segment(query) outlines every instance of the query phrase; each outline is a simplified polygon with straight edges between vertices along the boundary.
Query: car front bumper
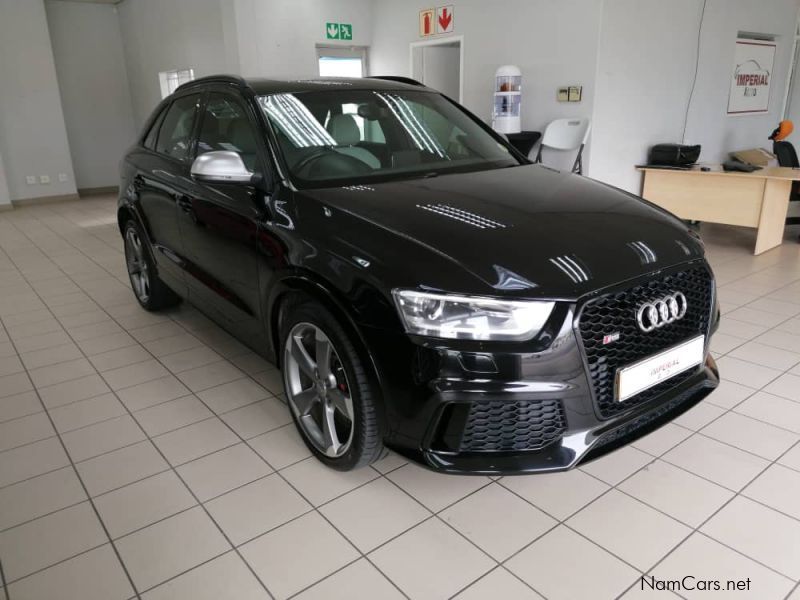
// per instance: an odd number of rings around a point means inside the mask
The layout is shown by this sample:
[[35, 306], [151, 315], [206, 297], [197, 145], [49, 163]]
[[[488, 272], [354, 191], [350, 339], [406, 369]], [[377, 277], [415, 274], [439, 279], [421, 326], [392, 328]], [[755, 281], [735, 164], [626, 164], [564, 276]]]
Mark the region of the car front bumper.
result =
[[[712, 276], [693, 264], [694, 271], [679, 268], [662, 275], [662, 288], [686, 290], [694, 303], [693, 322], [679, 321], [655, 333], [638, 332], [630, 308], [653, 294], [652, 278], [641, 285], [626, 284], [573, 304], [562, 304], [552, 315], [543, 338], [528, 344], [507, 344], [435, 340], [367, 328], [362, 331], [382, 387], [387, 430], [384, 441], [388, 447], [435, 470], [452, 473], [501, 474], [562, 471], [589, 460], [651, 432], [701, 401], [720, 383], [717, 367], [709, 352], [709, 342], [719, 319]], [[621, 403], [612, 395], [616, 370], [682, 343], [703, 334], [705, 342], [703, 362], [660, 383]], [[595, 340], [615, 331], [622, 332], [611, 345], [598, 345]], [[686, 282], [690, 276], [700, 283]]]

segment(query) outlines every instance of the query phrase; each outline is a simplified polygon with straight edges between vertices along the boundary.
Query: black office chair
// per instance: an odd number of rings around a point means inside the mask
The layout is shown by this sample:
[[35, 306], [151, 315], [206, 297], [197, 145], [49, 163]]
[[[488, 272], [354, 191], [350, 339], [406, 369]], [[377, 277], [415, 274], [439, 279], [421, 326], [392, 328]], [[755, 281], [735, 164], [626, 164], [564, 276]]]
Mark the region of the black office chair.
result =
[[[796, 152], [792, 143], [781, 139], [787, 136], [792, 130], [791, 122], [782, 121], [778, 128], [773, 132], [769, 139], [773, 139], [773, 152], [777, 159], [779, 166], [783, 167], [800, 168], [800, 163]], [[792, 184], [792, 190], [790, 200], [793, 202], [800, 202], [800, 181], [794, 181]], [[787, 225], [796, 225], [800, 224], [800, 217], [789, 217], [785, 220]]]

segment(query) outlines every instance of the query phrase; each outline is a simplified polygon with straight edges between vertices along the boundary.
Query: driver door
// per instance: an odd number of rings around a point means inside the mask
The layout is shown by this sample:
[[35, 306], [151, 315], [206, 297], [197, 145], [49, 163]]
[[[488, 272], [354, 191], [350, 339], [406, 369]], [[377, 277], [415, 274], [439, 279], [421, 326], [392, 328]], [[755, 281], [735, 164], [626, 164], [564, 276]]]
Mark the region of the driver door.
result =
[[[251, 184], [233, 183], [213, 183], [193, 180], [192, 194], [184, 197], [178, 204], [178, 217], [184, 249], [188, 264], [186, 269], [190, 299], [230, 328], [246, 335], [260, 327], [260, 308], [258, 258], [258, 237], [266, 200], [263, 191]], [[201, 112], [197, 141], [197, 155], [216, 150], [224, 150], [238, 152], [249, 170], [262, 172], [259, 141], [251, 114], [242, 100], [230, 93], [209, 92]]]

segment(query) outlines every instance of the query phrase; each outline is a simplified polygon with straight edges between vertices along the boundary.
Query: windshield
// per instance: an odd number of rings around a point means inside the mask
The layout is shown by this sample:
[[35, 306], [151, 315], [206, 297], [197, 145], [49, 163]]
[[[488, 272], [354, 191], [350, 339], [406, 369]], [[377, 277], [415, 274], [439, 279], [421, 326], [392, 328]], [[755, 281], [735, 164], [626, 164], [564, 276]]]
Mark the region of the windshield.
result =
[[464, 112], [438, 93], [414, 91], [326, 90], [320, 91], [274, 94], [258, 97], [259, 104], [271, 123], [286, 164], [294, 181], [303, 188], [432, 176], [448, 173], [492, 169], [521, 164], [510, 151]]

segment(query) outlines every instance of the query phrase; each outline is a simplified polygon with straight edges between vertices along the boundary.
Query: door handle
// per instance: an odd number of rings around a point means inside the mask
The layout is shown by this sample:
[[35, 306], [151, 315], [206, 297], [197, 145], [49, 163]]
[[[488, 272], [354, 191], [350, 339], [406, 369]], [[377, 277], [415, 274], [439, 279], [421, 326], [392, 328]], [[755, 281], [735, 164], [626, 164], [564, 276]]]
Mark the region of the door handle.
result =
[[187, 212], [193, 212], [192, 202], [190, 198], [184, 195], [180, 194], [175, 195], [177, 205], [182, 211]]

